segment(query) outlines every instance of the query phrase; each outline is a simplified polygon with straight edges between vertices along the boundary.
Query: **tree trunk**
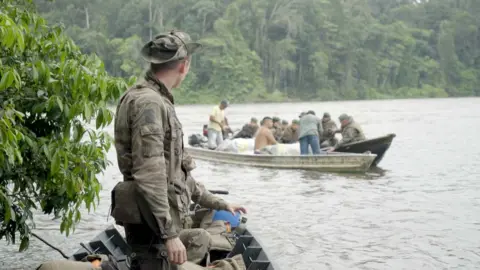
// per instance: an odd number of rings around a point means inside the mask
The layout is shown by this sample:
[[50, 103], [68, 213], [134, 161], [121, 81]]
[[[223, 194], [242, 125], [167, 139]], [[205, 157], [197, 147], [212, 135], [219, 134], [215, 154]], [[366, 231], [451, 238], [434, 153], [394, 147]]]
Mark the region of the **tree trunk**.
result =
[[85, 14], [86, 25], [86, 29], [89, 29], [90, 28], [89, 17], [88, 7], [85, 4], [84, 8]]

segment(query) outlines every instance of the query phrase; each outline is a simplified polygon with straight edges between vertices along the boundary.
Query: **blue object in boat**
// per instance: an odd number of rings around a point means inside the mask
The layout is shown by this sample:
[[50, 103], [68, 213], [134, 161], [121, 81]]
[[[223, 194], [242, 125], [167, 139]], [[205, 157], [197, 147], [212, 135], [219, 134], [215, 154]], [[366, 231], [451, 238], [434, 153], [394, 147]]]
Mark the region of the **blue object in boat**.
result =
[[232, 213], [228, 211], [223, 210], [219, 210], [214, 212], [213, 221], [220, 220], [226, 221], [229, 222], [232, 228], [238, 227], [239, 223], [240, 225], [241, 214], [240, 212], [236, 212], [235, 215], [232, 215]]

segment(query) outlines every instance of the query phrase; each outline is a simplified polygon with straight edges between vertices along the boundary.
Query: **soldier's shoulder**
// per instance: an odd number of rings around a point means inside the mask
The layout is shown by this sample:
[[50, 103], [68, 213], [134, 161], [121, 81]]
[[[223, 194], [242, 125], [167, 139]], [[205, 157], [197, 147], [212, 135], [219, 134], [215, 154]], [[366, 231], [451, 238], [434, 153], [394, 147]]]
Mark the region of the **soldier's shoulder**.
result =
[[145, 85], [141, 84], [136, 84], [128, 89], [125, 95], [125, 99], [127, 102], [132, 100], [136, 107], [137, 106], [142, 106], [148, 104], [158, 104], [163, 107], [166, 103], [164, 97], [154, 90]]

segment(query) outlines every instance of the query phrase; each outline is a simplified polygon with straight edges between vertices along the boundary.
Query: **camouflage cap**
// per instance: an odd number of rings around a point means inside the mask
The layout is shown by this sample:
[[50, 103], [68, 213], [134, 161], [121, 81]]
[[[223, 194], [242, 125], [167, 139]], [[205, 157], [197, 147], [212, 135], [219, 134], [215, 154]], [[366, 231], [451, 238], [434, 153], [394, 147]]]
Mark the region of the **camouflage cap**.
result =
[[253, 123], [257, 123], [258, 122], [257, 118], [253, 117], [252, 117], [250, 121]]
[[331, 118], [331, 115], [327, 112], [326, 111], [323, 115], [323, 118]]
[[278, 117], [273, 117], [272, 121], [273, 119], [273, 122], [280, 122], [280, 118]]
[[340, 121], [346, 120], [350, 118], [347, 114], [344, 113], [340, 115], [339, 118]]
[[145, 61], [150, 63], [159, 64], [177, 60], [181, 60], [191, 55], [203, 46], [200, 43], [192, 42], [190, 37], [187, 33], [178, 31], [172, 31], [158, 35], [152, 40], [146, 43], [141, 50], [141, 55]]
[[282, 120], [282, 125], [287, 125], [290, 123], [286, 120]]
[[292, 120], [292, 124], [297, 124], [297, 125], [301, 122], [297, 119], [293, 119], [295, 120]]

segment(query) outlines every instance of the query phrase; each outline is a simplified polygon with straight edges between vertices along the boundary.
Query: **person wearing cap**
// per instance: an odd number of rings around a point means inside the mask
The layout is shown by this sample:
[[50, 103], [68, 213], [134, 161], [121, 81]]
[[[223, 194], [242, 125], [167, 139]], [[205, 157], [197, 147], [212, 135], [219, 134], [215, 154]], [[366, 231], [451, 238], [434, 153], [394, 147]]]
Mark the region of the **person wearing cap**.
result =
[[282, 131], [286, 131], [284, 130], [289, 127], [289, 122], [286, 120], [282, 120], [281, 123], [281, 127]]
[[335, 135], [338, 129], [336, 124], [331, 118], [330, 114], [327, 112], [325, 112], [322, 119], [323, 134], [320, 138], [320, 144], [322, 148], [325, 147], [329, 147], [334, 146], [337, 142], [337, 138], [336, 140]]
[[209, 117], [208, 132], [208, 146], [211, 150], [215, 150], [223, 141], [223, 131], [229, 127], [226, 124], [224, 111], [225, 111], [229, 104], [227, 100], [223, 100], [220, 104], [213, 107]]
[[281, 142], [287, 144], [292, 144], [298, 142], [298, 135], [299, 135], [298, 131], [299, 124], [299, 120], [295, 119], [293, 121], [292, 119], [292, 124], [286, 128], [284, 132], [282, 137]]
[[189, 35], [183, 32], [173, 31], [156, 36], [152, 41], [145, 44], [141, 51], [141, 55], [151, 65], [144, 78], [123, 94], [116, 109], [114, 125], [115, 146], [117, 154], [118, 165], [124, 180], [116, 185], [112, 192], [111, 214], [118, 225], [124, 226], [127, 241], [132, 251], [132, 269], [169, 269], [170, 264], [182, 265], [187, 260], [197, 263], [203, 260], [209, 250], [210, 236], [204, 229], [191, 229], [190, 202], [195, 202], [203, 207], [218, 210], [226, 210], [234, 213], [238, 211], [245, 212], [245, 208], [229, 203], [207, 191], [203, 185], [191, 177], [191, 171], [195, 168], [195, 164], [184, 148], [182, 127], [175, 111], [172, 91], [180, 86], [189, 71], [191, 56], [202, 46], [198, 43], [192, 42]]
[[355, 142], [365, 140], [366, 138], [362, 129], [359, 124], [356, 123], [352, 117], [344, 113], [339, 116], [339, 120], [341, 124], [341, 129], [342, 139], [335, 145], [335, 149], [341, 146], [346, 144]]
[[300, 118], [299, 138], [300, 146], [300, 155], [308, 155], [309, 151], [309, 148], [311, 148], [313, 154], [316, 155], [321, 154], [319, 139], [319, 135], [323, 133], [323, 129], [321, 119], [316, 116], [314, 111], [310, 110], [304, 115]]
[[240, 132], [239, 132], [233, 136], [234, 139], [239, 138], [253, 138], [259, 127], [258, 124], [258, 120], [254, 117], [252, 117], [249, 123], [245, 124], [242, 128]]
[[273, 120], [272, 118], [267, 116], [268, 117], [264, 117], [262, 121], [262, 125], [259, 129], [255, 137], [254, 152], [256, 154], [269, 154], [269, 151], [265, 152], [265, 147], [270, 145], [274, 145], [278, 143], [277, 142], [272, 133]]

